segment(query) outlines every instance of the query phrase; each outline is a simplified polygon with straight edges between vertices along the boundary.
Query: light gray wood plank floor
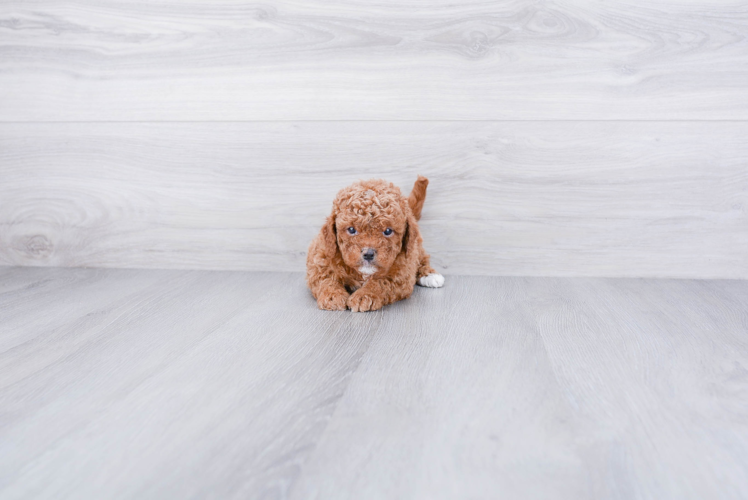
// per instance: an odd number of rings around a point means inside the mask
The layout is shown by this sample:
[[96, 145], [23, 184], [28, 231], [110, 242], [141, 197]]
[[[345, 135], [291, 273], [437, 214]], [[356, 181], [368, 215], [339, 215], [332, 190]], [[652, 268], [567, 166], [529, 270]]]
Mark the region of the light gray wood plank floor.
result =
[[449, 276], [445, 289], [417, 289], [412, 298], [371, 314], [318, 311], [299, 274], [267, 273], [1, 267], [0, 272], [0, 498], [433, 498], [744, 498], [748, 491], [748, 281], [727, 281]]

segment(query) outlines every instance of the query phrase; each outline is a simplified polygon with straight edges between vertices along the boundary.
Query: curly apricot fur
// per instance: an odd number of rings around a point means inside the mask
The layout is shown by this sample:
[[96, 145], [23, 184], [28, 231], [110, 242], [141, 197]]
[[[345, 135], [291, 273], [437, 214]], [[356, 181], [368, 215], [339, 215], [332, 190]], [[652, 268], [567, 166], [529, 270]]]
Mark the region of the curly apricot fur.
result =
[[[361, 181], [339, 191], [333, 203], [333, 208], [320, 232], [310, 245], [307, 257], [307, 283], [320, 308], [328, 310], [342, 310], [348, 308], [356, 312], [377, 310], [388, 304], [410, 297], [418, 279], [435, 272], [430, 265], [429, 256], [423, 248], [421, 235], [417, 224], [425, 198], [428, 179], [419, 176], [409, 198], [404, 197], [399, 188], [383, 180]], [[376, 256], [371, 264], [363, 259], [364, 250], [374, 251]], [[348, 228], [356, 232], [351, 235]]]

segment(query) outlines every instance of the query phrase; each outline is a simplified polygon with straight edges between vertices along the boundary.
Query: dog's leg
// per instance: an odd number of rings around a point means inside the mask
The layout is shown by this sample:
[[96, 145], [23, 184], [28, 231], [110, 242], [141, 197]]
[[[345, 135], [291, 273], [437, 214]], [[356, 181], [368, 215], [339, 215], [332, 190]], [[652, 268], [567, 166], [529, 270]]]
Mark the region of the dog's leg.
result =
[[444, 276], [436, 272], [434, 272], [427, 275], [420, 277], [417, 282], [419, 286], [433, 288], [438, 288], [443, 286], [445, 281]]
[[349, 294], [342, 284], [330, 278], [325, 278], [311, 286], [312, 292], [317, 301], [318, 307], [324, 310], [346, 310]]
[[380, 309], [384, 306], [409, 297], [411, 295], [414, 284], [412, 277], [409, 283], [403, 282], [402, 276], [399, 278], [384, 278], [372, 277], [367, 280], [362, 287], [349, 296], [348, 301], [348, 307], [354, 312], [374, 311]]
[[443, 286], [445, 281], [442, 275], [436, 272], [434, 268], [430, 266], [430, 256], [424, 252], [423, 256], [420, 261], [416, 276], [417, 278], [416, 282], [419, 286], [433, 288], [438, 288]]

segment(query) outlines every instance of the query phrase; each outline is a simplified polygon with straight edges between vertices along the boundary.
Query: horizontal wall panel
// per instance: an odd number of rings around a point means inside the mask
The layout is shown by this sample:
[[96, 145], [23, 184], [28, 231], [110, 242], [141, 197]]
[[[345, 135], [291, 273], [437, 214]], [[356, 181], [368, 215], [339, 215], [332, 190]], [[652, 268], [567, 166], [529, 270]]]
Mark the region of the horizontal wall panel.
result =
[[0, 7], [0, 121], [407, 120], [656, 119], [679, 120], [748, 119], [748, 3], [734, 0], [600, 2], [596, 1], [542, 2], [519, 0], [503, 2], [401, 1], [325, 1], [248, 3], [242, 0], [172, 0], [145, 2], [11, 0]]
[[359, 178], [383, 177], [399, 184], [406, 193], [419, 173], [431, 178], [421, 226], [436, 268], [455, 274], [590, 276], [748, 277], [748, 123], [524, 122], [520, 123], [306, 122], [298, 123], [0, 124], [0, 265], [225, 269], [302, 271], [307, 246], [321, 226], [337, 190]]

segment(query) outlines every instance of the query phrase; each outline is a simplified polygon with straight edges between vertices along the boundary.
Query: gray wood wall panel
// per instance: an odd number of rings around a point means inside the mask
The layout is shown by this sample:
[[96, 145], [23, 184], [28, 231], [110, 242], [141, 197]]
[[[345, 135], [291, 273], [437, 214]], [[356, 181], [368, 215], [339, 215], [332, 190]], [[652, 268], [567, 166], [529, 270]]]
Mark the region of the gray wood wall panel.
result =
[[408, 191], [418, 172], [432, 179], [421, 226], [436, 267], [449, 274], [644, 276], [748, 278], [748, 122], [316, 122], [270, 123], [162, 123], [0, 124], [0, 263], [7, 265], [137, 267], [303, 271], [306, 247], [321, 225], [337, 190], [358, 178], [385, 177]]
[[399, 1], [325, 1], [248, 3], [243, 0], [128, 2], [85, 0], [75, 2], [11, 0], [0, 5], [0, 121], [143, 120], [515, 119], [748, 119], [748, 5], [742, 0], [659, 1], [631, 0], [623, 2], [514, 0], [505, 2]]

